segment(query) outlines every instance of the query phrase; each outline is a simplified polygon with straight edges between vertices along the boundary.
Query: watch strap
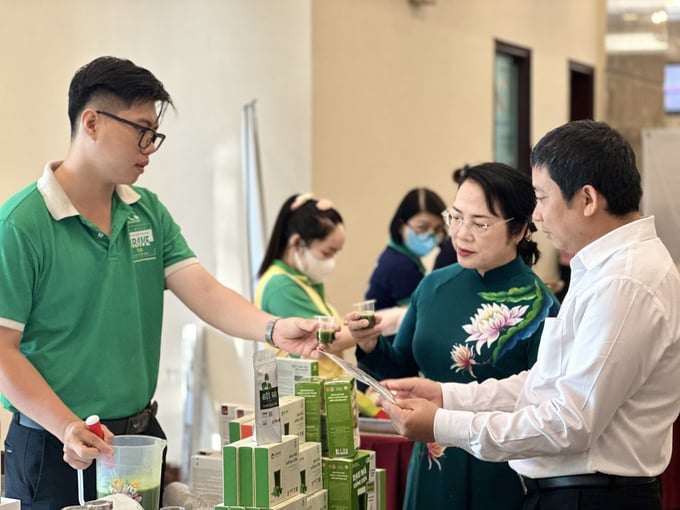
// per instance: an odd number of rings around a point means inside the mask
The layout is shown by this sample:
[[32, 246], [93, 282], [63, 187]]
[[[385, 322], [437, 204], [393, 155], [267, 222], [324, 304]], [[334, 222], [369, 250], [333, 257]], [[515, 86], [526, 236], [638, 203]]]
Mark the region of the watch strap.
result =
[[273, 333], [276, 322], [281, 318], [275, 317], [267, 322], [265, 329], [264, 339], [267, 344], [273, 347], [277, 347], [273, 339]]

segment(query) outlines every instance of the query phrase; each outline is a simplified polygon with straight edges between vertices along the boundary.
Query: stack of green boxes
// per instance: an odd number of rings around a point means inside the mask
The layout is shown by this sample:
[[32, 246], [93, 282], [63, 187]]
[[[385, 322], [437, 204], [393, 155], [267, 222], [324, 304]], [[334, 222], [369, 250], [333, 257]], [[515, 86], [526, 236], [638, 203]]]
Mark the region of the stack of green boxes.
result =
[[[314, 375], [301, 377], [298, 372], [294, 385], [295, 395], [280, 397], [283, 437], [282, 442], [258, 446], [254, 437], [242, 438], [223, 447], [223, 502], [215, 510], [386, 510], [385, 489], [385, 470], [376, 469], [375, 452], [360, 449], [355, 381], [353, 377], [346, 375], [328, 379]], [[237, 420], [230, 435], [236, 438], [242, 431], [242, 420]], [[308, 365], [302, 368], [303, 373], [309, 370]]]
[[[254, 436], [242, 438], [223, 447], [223, 503], [217, 506], [215, 510], [327, 510], [327, 492], [323, 487], [321, 443], [306, 440], [305, 400], [302, 396], [286, 395], [279, 398], [282, 431], [283, 435], [281, 442], [258, 446]], [[243, 432], [243, 420], [236, 420], [230, 435], [233, 439]]]
[[355, 379], [351, 376], [343, 375], [326, 380], [321, 377], [310, 377], [296, 382], [296, 395], [305, 397], [306, 437], [321, 441], [323, 450], [323, 468], [324, 488], [328, 490], [328, 510], [380, 510], [376, 493], [376, 465], [375, 452], [360, 449]]

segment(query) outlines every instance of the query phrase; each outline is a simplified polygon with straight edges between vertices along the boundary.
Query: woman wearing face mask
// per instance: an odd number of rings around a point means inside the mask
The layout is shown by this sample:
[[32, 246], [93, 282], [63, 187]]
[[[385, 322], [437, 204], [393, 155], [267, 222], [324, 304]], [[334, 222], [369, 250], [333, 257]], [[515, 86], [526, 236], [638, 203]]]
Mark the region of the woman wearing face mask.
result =
[[[259, 279], [255, 296], [255, 305], [271, 314], [282, 317], [292, 316], [310, 318], [318, 315], [335, 316], [340, 324], [340, 317], [332, 305], [327, 301], [324, 288], [324, 281], [334, 269], [336, 255], [342, 250], [345, 240], [345, 232], [342, 217], [328, 200], [315, 200], [310, 193], [290, 196], [282, 206], [275, 223], [258, 275]], [[355, 342], [345, 326], [326, 349], [337, 354], [349, 347], [354, 347]], [[319, 360], [319, 375], [327, 378], [343, 374], [343, 369], [325, 356]], [[387, 416], [362, 394], [358, 398], [359, 411], [368, 416]], [[278, 356], [292, 356], [283, 351], [277, 351]]]
[[[369, 287], [365, 295], [365, 299], [375, 299], [375, 310], [408, 305], [411, 295], [427, 272], [421, 260], [439, 245], [445, 237], [444, 224], [440, 213], [447, 207], [439, 195], [427, 188], [416, 188], [411, 190], [404, 196], [391, 220], [389, 229], [390, 235], [387, 246], [381, 254], [370, 278]], [[389, 336], [386, 340], [391, 341], [395, 337]]]

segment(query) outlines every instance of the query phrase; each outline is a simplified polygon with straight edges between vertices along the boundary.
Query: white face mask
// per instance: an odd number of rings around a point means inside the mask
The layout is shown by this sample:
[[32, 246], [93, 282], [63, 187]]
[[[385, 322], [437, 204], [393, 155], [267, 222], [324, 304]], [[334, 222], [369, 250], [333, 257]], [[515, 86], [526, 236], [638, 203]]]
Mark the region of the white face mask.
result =
[[319, 259], [312, 254], [308, 248], [304, 248], [302, 261], [296, 249], [293, 254], [296, 269], [307, 276], [314, 284], [322, 283], [333, 270], [335, 265], [335, 258]]

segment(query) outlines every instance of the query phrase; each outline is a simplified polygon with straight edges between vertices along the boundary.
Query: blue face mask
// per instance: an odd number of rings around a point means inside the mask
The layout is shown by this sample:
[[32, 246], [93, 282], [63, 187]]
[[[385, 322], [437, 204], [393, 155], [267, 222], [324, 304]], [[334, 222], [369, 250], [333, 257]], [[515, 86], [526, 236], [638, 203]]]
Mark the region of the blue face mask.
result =
[[404, 242], [405, 246], [414, 254], [419, 257], [423, 257], [432, 251], [438, 244], [438, 237], [432, 232], [428, 232], [419, 234], [413, 231], [410, 227], [406, 226], [405, 228], [406, 232], [406, 238]]

